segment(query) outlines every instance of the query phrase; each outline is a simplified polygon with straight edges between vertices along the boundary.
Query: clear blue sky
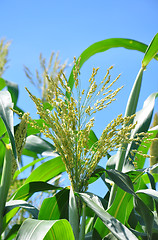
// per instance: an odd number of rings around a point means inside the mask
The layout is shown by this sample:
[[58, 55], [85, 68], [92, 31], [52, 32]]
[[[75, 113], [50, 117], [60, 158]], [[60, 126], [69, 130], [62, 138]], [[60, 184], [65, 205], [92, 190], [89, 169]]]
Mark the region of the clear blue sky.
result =
[[[33, 113], [35, 110], [24, 88], [26, 86], [35, 93], [37, 92], [30, 84], [23, 71], [23, 65], [27, 66], [34, 72], [35, 68], [39, 68], [39, 54], [42, 53], [44, 57], [49, 58], [52, 51], [59, 51], [62, 62], [68, 59], [70, 64], [74, 56], [78, 57], [87, 47], [95, 42], [109, 38], [117, 37], [130, 38], [149, 44], [153, 37], [158, 31], [158, 21], [157, 17], [158, 5], [158, 0], [135, 0], [131, 1], [123, 0], [113, 0], [109, 1], [103, 0], [82, 0], [78, 1], [70, 0], [32, 0], [13, 0], [1, 0], [0, 5], [0, 38], [4, 37], [8, 40], [12, 40], [9, 55], [10, 60], [8, 69], [3, 76], [7, 80], [15, 82], [19, 84], [20, 94], [18, 105], [26, 111]], [[127, 100], [133, 83], [141, 65], [143, 54], [135, 51], [126, 50], [122, 48], [110, 50], [104, 53], [98, 54], [91, 58], [83, 67], [81, 71], [81, 78], [83, 82], [87, 81], [92, 70], [92, 67], [100, 67], [100, 72], [98, 75], [98, 79], [102, 78], [108, 67], [114, 65], [114, 69], [112, 73], [114, 79], [120, 72], [122, 75], [117, 86], [124, 85], [124, 88], [117, 98], [117, 101], [102, 113], [103, 115], [97, 119], [95, 130], [99, 136], [106, 124], [119, 114], [124, 113]], [[144, 100], [152, 93], [158, 91], [158, 63], [154, 59], [149, 65], [144, 75], [139, 105], [138, 110], [142, 107]], [[67, 72], [69, 74], [70, 68]]]

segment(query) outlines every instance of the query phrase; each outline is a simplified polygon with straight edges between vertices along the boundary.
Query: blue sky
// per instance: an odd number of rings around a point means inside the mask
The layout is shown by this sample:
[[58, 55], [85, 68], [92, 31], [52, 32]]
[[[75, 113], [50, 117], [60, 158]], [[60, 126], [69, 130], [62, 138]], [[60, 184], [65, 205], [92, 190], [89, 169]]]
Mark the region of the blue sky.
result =
[[[34, 115], [35, 109], [24, 88], [26, 86], [35, 93], [38, 93], [30, 84], [23, 71], [23, 65], [28, 66], [33, 73], [39, 66], [39, 54], [41, 53], [48, 60], [52, 51], [59, 51], [62, 62], [67, 59], [70, 64], [73, 60], [74, 56], [78, 57], [87, 47], [96, 42], [109, 38], [120, 37], [125, 38], [129, 38], [149, 44], [153, 37], [158, 31], [158, 22], [157, 18], [158, 0], [135, 0], [131, 1], [123, 0], [113, 0], [109, 1], [99, 0], [95, 1], [85, 0], [76, 1], [54, 0], [22, 0], [24, 1], [16, 0], [1, 0], [0, 29], [0, 38], [4, 37], [8, 40], [13, 41], [10, 47], [9, 58], [10, 60], [8, 69], [3, 76], [6, 79], [18, 83], [20, 92], [18, 103], [19, 106]], [[101, 79], [109, 66], [114, 65], [112, 73], [112, 80], [121, 72], [122, 75], [117, 86], [124, 86], [123, 90], [119, 94], [116, 102], [103, 112], [101, 118], [100, 115], [96, 121], [95, 131], [99, 135], [108, 122], [121, 113], [124, 114], [126, 104], [130, 91], [140, 67], [143, 54], [135, 51], [120, 48], [107, 51], [107, 52], [98, 54], [91, 58], [81, 69], [81, 80], [85, 86], [93, 67], [101, 67], [97, 79]], [[144, 75], [138, 109], [142, 107], [144, 101], [150, 94], [158, 90], [158, 63], [153, 59]], [[68, 76], [71, 68], [66, 71]]]

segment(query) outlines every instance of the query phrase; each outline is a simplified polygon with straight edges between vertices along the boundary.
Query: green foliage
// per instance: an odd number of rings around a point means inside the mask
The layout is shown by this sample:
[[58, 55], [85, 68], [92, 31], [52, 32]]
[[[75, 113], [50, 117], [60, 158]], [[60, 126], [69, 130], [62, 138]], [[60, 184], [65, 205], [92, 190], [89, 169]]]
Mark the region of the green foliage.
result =
[[[14, 126], [12, 109], [14, 103], [14, 110], [18, 110], [22, 113], [24, 112], [17, 107], [19, 90], [17, 85], [0, 77], [0, 160], [1, 174], [0, 197], [1, 202], [0, 211], [0, 229], [1, 239], [45, 239], [74, 239], [78, 240], [85, 239], [93, 240], [100, 239], [156, 239], [158, 235], [158, 193], [155, 186], [158, 181], [157, 174], [144, 167], [145, 161], [148, 156], [148, 151], [158, 131], [157, 126], [150, 129], [155, 103], [158, 93], [152, 93], [144, 102], [143, 108], [136, 113], [144, 71], [146, 67], [153, 58], [158, 59], [158, 35], [156, 34], [149, 46], [134, 40], [117, 38], [104, 40], [93, 44], [83, 52], [73, 68], [68, 81], [62, 71], [66, 65], [60, 66], [57, 57], [52, 70], [52, 54], [47, 67], [45, 60], [41, 55], [40, 59], [42, 74], [37, 71], [37, 81], [45, 87], [40, 100], [30, 93], [31, 98], [35, 101], [40, 114], [40, 119], [31, 120], [27, 118], [21, 117], [21, 125]], [[125, 111], [125, 118], [119, 117], [108, 125], [102, 137], [98, 139], [92, 129], [93, 119], [86, 124], [85, 118], [82, 125], [81, 116], [84, 110], [89, 115], [96, 112], [92, 108], [92, 102], [89, 98], [97, 87], [94, 78], [98, 69], [94, 69], [90, 81], [90, 87], [85, 95], [80, 92], [78, 85], [78, 75], [83, 64], [93, 55], [116, 47], [123, 47], [127, 49], [137, 50], [145, 53], [141, 67], [130, 94]], [[25, 145], [21, 154], [31, 158], [31, 162], [23, 166], [23, 160], [19, 158], [20, 169], [14, 170], [18, 153], [17, 134], [23, 122], [28, 125], [22, 141]], [[87, 191], [89, 184], [93, 183], [100, 177], [108, 188], [103, 199]], [[71, 186], [61, 187], [59, 179], [61, 174], [66, 172], [69, 176]], [[36, 192], [42, 192], [44, 199], [41, 205], [35, 206], [32, 198]], [[4, 50], [2, 42], [0, 47], [4, 52], [0, 57], [3, 63], [1, 76], [4, 70], [8, 50]], [[18, 222], [13, 221], [20, 207], [26, 211]], [[111, 144], [119, 140], [117, 154], [110, 156], [110, 151], [114, 150]], [[107, 156], [108, 160], [105, 168], [98, 165], [99, 161], [103, 156]], [[74, 83], [79, 97], [77, 105], [74, 99], [73, 87]], [[103, 109], [107, 103], [96, 102], [94, 106]], [[24, 171], [29, 171], [29, 175], [25, 180], [21, 177]], [[40, 131], [53, 140], [53, 144], [41, 134]], [[27, 67], [25, 71], [31, 81], [31, 73]], [[118, 121], [121, 121], [121, 129], [118, 130]], [[101, 96], [97, 91], [94, 97]], [[3, 87], [7, 87], [8, 91], [3, 91]], [[83, 94], [85, 102], [80, 100]], [[93, 161], [96, 154], [100, 156]], [[157, 168], [157, 163], [151, 169]], [[49, 102], [55, 97], [55, 101]], [[69, 169], [69, 163], [73, 164]], [[30, 214], [28, 219], [26, 212]], [[113, 97], [109, 96], [110, 102]], [[126, 141], [121, 140], [124, 136]], [[51, 89], [52, 85], [56, 89]]]

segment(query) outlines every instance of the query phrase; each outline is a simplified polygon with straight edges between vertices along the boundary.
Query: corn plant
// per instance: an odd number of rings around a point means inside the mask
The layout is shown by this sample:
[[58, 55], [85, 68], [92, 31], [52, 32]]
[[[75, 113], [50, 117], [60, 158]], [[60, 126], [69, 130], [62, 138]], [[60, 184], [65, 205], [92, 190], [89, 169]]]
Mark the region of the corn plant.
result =
[[[44, 101], [38, 98], [28, 89], [27, 90], [37, 109], [40, 119], [31, 119], [28, 113], [23, 113], [17, 106], [18, 91], [15, 86], [4, 80], [1, 89], [7, 85], [9, 91], [0, 91], [1, 141], [1, 165], [2, 169], [0, 195], [1, 202], [0, 213], [0, 229], [1, 239], [77, 239], [156, 239], [158, 235], [157, 215], [158, 211], [158, 194], [156, 190], [157, 175], [154, 171], [157, 167], [157, 163], [148, 168], [144, 168], [145, 159], [149, 157], [148, 152], [150, 145], [156, 143], [157, 125], [149, 129], [151, 122], [155, 103], [158, 93], [153, 93], [145, 100], [142, 110], [136, 112], [144, 71], [149, 63], [154, 58], [158, 61], [158, 34], [156, 34], [149, 46], [137, 41], [129, 39], [108, 39], [96, 43], [87, 48], [75, 62], [69, 78], [67, 79], [64, 73], [60, 72], [56, 82], [47, 73], [45, 77], [49, 84]], [[122, 87], [112, 90], [119, 76], [112, 81], [110, 76], [111, 66], [107, 71], [103, 80], [97, 83], [95, 77], [99, 70], [94, 68], [89, 80], [89, 89], [81, 89], [81, 67], [92, 55], [115, 47], [122, 47], [140, 51], [145, 53], [140, 70], [135, 81], [128, 100], [124, 116], [120, 115], [106, 126], [98, 139], [93, 130], [95, 122], [94, 116], [97, 111], [106, 111], [106, 107], [110, 107], [116, 96]], [[44, 159], [38, 157], [39, 153], [53, 158], [46, 158], [44, 162], [32, 171], [25, 181], [12, 195], [8, 196], [9, 189], [13, 182], [20, 173]], [[27, 202], [36, 191], [56, 190], [55, 194], [45, 199], [39, 209]], [[32, 214], [33, 218], [28, 218], [19, 225], [14, 225], [10, 231], [5, 230], [11, 220], [15, 215], [20, 207]], [[87, 191], [89, 186], [99, 178], [100, 177], [108, 188], [103, 198]], [[66, 171], [70, 180], [70, 186], [64, 187], [57, 185], [50, 184], [50, 181]], [[21, 154], [37, 158], [28, 165], [20, 167], [19, 161]], [[13, 123], [13, 109], [20, 114], [21, 122], [14, 130]], [[107, 157], [106, 168], [102, 167], [98, 164], [103, 157]], [[114, 150], [118, 152], [112, 156]]]

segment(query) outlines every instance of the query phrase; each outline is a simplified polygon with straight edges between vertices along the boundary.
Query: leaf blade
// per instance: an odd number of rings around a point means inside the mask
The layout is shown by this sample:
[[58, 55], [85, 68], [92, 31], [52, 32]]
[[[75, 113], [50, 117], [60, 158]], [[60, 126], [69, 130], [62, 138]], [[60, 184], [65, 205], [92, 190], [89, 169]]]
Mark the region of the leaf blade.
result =
[[[68, 221], [64, 219], [62, 220], [49, 220], [51, 221], [44, 220], [26, 219], [20, 228], [17, 235], [16, 240], [35, 240], [33, 239], [43, 240], [46, 235], [50, 229], [52, 230], [51, 239], [54, 240], [65, 240], [70, 239], [74, 240], [74, 238], [72, 230], [70, 225]], [[63, 233], [64, 231], [64, 235]]]
[[152, 40], [147, 49], [145, 53], [145, 55], [142, 62], [142, 66], [144, 69], [155, 56], [158, 52], [158, 33], [157, 33]]
[[137, 239], [135, 235], [124, 225], [116, 219], [113, 217], [96, 203], [93, 199], [92, 197], [91, 199], [91, 193], [90, 195], [87, 193], [79, 193], [79, 195], [84, 202], [94, 211], [107, 227], [115, 236], [116, 238], [120, 240], [131, 239], [135, 240]]
[[[147, 49], [147, 45], [138, 41], [132, 40], [134, 39], [116, 38], [112, 38], [110, 39], [106, 39], [95, 43], [91, 45], [86, 49], [84, 50], [80, 56], [81, 57], [80, 68], [82, 67], [82, 66], [89, 58], [97, 53], [103, 52], [108, 50], [112, 48], [121, 47], [123, 47], [127, 49], [140, 51], [145, 53], [146, 49]], [[73, 76], [73, 72], [74, 68], [73, 68], [70, 75], [69, 80], [69, 84], [70, 88], [73, 88], [74, 81]], [[158, 60], [158, 55], [157, 56], [156, 54], [155, 59]]]

